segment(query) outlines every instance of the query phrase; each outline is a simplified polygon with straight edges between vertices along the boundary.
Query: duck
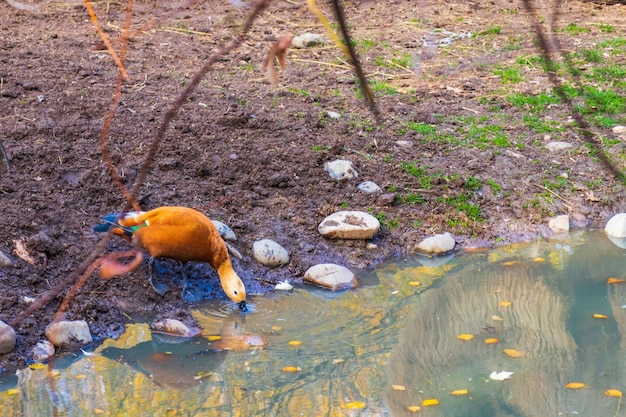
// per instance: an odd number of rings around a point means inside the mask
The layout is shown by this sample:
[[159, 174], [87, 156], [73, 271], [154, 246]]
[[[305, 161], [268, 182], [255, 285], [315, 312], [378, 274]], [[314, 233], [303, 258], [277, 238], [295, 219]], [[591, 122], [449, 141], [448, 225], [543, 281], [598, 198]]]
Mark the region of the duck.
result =
[[[183, 262], [207, 262], [217, 273], [225, 293], [242, 311], [247, 312], [245, 286], [233, 267], [226, 244], [210, 219], [198, 211], [187, 207], [177, 206], [162, 206], [146, 212], [140, 211], [108, 214], [102, 217], [101, 222], [94, 227], [94, 232], [107, 232], [111, 229], [111, 233], [126, 239], [133, 245], [149, 254], [149, 283], [158, 294], [164, 295], [167, 290], [156, 286], [153, 280], [152, 267], [155, 259], [167, 258]], [[187, 290], [187, 274], [185, 269], [183, 279], [183, 297]]]

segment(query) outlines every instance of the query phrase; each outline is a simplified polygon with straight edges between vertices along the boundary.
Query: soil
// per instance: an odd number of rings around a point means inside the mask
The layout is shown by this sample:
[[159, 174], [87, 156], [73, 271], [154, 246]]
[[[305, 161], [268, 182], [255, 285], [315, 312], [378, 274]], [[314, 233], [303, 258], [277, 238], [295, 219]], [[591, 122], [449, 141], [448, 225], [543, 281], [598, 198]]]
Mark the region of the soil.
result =
[[[492, 70], [513, 63], [521, 56], [538, 56], [527, 13], [520, 2], [371, 1], [345, 2], [344, 9], [365, 72], [378, 87], [375, 96], [383, 121], [378, 124], [361, 99], [352, 69], [333, 43], [289, 50], [278, 87], [270, 86], [260, 68], [267, 52], [279, 35], [312, 32], [328, 38], [318, 20], [307, 9], [305, 0], [274, 0], [260, 16], [243, 45], [218, 61], [179, 111], [156, 155], [138, 197], [143, 210], [171, 204], [192, 207], [229, 225], [239, 238], [234, 245], [244, 257], [233, 261], [250, 294], [264, 294], [285, 278], [298, 286], [305, 271], [314, 264], [333, 261], [356, 271], [412, 254], [416, 241], [447, 230], [457, 238], [458, 248], [463, 250], [549, 237], [548, 219], [567, 213], [575, 228], [600, 228], [613, 213], [624, 211], [624, 187], [593, 153], [570, 123], [571, 111], [563, 104], [548, 105], [542, 117], [565, 127], [556, 133], [539, 133], [520, 122], [528, 109], [513, 106], [505, 97], [512, 93], [534, 94], [553, 88], [542, 69], [525, 66], [522, 82], [505, 85]], [[14, 264], [0, 268], [0, 319], [8, 323], [29, 306], [29, 300], [43, 295], [63, 282], [88, 257], [103, 236], [91, 230], [104, 214], [121, 211], [126, 203], [103, 163], [99, 137], [114, 93], [117, 69], [93, 26], [82, 1], [43, 2], [37, 11], [22, 10], [0, 2], [0, 138], [11, 166], [0, 162], [0, 249]], [[106, 143], [125, 186], [133, 187], [164, 115], [196, 72], [211, 55], [237, 35], [249, 11], [232, 2], [139, 2], [134, 5], [131, 37], [125, 63], [131, 81], [126, 82]], [[95, 272], [68, 306], [66, 320], [86, 319], [96, 340], [120, 335], [131, 314], [147, 313], [188, 319], [191, 302], [180, 297], [180, 265], [163, 260], [156, 272], [173, 289], [162, 298], [148, 286], [146, 263], [130, 274], [104, 282]], [[591, 31], [580, 33], [556, 31], [564, 51], [592, 48], [600, 40], [624, 35], [626, 7], [567, 1], [557, 21], [560, 28], [574, 23]], [[316, 229], [325, 216], [342, 209], [367, 211], [382, 219], [382, 231], [371, 241], [324, 240]], [[17, 325], [17, 350], [0, 358], [2, 370], [25, 366], [34, 343], [45, 338], [45, 332], [69, 287]], [[466, 120], [495, 114], [511, 146], [464, 142]], [[103, 29], [119, 53], [125, 2], [99, 2], [93, 5]], [[289, 250], [292, 261], [283, 268], [266, 268], [255, 261], [251, 250], [254, 240], [271, 238]], [[225, 297], [209, 265], [191, 266], [191, 279], [199, 298]], [[338, 159], [352, 160], [359, 176], [353, 180], [335, 181], [324, 171], [324, 163]], [[497, 26], [501, 30], [469, 38], [455, 38], [448, 48], [438, 48], [434, 42], [449, 34], [477, 33]], [[450, 140], [433, 140], [410, 126], [432, 125]], [[357, 190], [356, 185], [365, 180], [377, 183], [383, 191], [370, 195]], [[551, 140], [568, 141], [573, 148], [552, 153], [544, 146]], [[120, 239], [108, 242], [106, 253], [130, 249], [128, 243]], [[420, 182], [409, 170], [421, 166], [431, 183]], [[456, 207], [449, 198], [465, 195], [470, 206]], [[618, 33], [598, 31], [599, 24], [614, 25]], [[602, 136], [612, 138], [611, 129], [594, 128]], [[333, 21], [329, 3], [318, 4]], [[549, 188], [561, 178], [567, 186]], [[480, 216], [469, 213], [470, 207], [479, 207]], [[619, 153], [622, 144], [606, 150]], [[552, 16], [548, 8], [539, 14]]]

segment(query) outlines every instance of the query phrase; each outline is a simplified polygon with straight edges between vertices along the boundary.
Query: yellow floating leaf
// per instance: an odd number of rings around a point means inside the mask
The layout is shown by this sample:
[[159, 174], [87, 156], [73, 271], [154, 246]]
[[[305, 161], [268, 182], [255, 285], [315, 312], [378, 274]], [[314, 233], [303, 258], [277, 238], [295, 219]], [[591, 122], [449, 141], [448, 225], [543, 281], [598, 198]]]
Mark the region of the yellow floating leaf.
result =
[[85, 374], [79, 374], [74, 377], [77, 379], [83, 379], [87, 378], [87, 375]]
[[503, 318], [496, 315], [492, 315], [494, 316], [491, 316], [491, 319], [495, 321], [501, 321], [505, 320]]
[[609, 389], [605, 391], [605, 395], [612, 397], [622, 397], [622, 392], [618, 390], [614, 389]]
[[12, 388], [8, 390], [7, 389], [7, 394], [11, 395], [15, 395], [20, 393], [20, 389], [16, 388]]
[[417, 405], [413, 405], [408, 407], [408, 410], [412, 412], [416, 412], [422, 409], [421, 408], [421, 407]]
[[509, 356], [514, 358], [518, 358], [523, 356], [525, 354], [515, 349], [504, 349], [504, 353]]
[[335, 358], [337, 359], [333, 359], [333, 364], [337, 364], [342, 363], [346, 360], [341, 358]]
[[508, 307], [512, 304], [511, 303], [510, 301], [501, 301], [499, 304], [500, 306], [504, 307]]
[[473, 339], [474, 337], [474, 335], [470, 334], [461, 334], [457, 336], [457, 337], [462, 340], [469, 341]]
[[292, 366], [286, 366], [282, 368], [283, 373], [284, 372], [297, 372], [301, 371], [301, 369], [300, 367]]
[[407, 388], [403, 385], [398, 385], [392, 384], [392, 389], [398, 391], [405, 391], [406, 389]]
[[489, 339], [485, 339], [485, 344], [494, 344], [499, 343], [499, 339], [495, 338], [487, 338]]
[[60, 371], [58, 370], [53, 370], [48, 372], [48, 376], [56, 377], [60, 375]]
[[458, 389], [460, 390], [455, 390], [450, 393], [452, 395], [466, 395], [468, 394], [468, 390], [466, 389]]
[[545, 258], [540, 257], [536, 257], [535, 259], [534, 257], [534, 261], [537, 262], [545, 262]]
[[420, 286], [421, 284], [421, 282], [419, 281], [410, 281], [408, 284], [411, 286]]
[[507, 261], [502, 263], [503, 266], [512, 266], [518, 264], [518, 262], [516, 261]]
[[608, 319], [609, 317], [605, 315], [601, 314], [593, 314], [593, 317], [597, 319]]
[[298, 346], [303, 344], [303, 342], [298, 340], [292, 340], [288, 342], [289, 345], [294, 346]]
[[279, 331], [283, 329], [282, 328], [281, 326], [273, 326], [272, 325], [271, 330], [275, 331]]
[[36, 370], [47, 369], [47, 365], [40, 363], [34, 363], [30, 365], [29, 364], [29, 368], [33, 370]]
[[571, 382], [565, 385], [566, 388], [575, 389], [579, 389], [584, 387], [585, 385], [584, 383], [578, 382]]
[[436, 399], [426, 399], [422, 401], [422, 406], [426, 407], [427, 406], [432, 406], [440, 404], [438, 403], [440, 402]]
[[607, 279], [607, 284], [611, 284], [622, 283], [626, 281], [624, 279], [620, 279], [612, 277], [611, 277]]
[[94, 408], [93, 410], [94, 414], [103, 414], [104, 412], [104, 410], [98, 408]]
[[209, 335], [208, 338], [209, 341], [216, 341], [221, 339], [221, 336], [219, 335]]
[[349, 409], [360, 409], [365, 408], [365, 403], [358, 401], [355, 401], [347, 403], [341, 406], [344, 408]]

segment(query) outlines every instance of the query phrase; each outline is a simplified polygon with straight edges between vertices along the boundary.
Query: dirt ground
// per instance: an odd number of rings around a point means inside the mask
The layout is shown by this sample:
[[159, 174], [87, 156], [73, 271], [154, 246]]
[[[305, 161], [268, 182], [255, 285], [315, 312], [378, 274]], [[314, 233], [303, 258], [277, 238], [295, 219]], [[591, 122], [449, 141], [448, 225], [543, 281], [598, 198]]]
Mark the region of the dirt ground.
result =
[[[270, 292], [277, 281], [287, 279], [298, 285], [305, 270], [316, 263], [333, 262], [358, 270], [411, 254], [413, 245], [428, 235], [448, 231], [456, 235], [459, 250], [549, 237], [548, 220], [557, 214], [569, 214], [575, 228], [600, 228], [612, 214], [625, 210], [623, 186], [596, 157], [570, 122], [570, 111], [563, 103], [548, 105], [542, 117], [565, 127], [552, 133], [539, 133], [520, 123], [527, 111], [506, 100], [511, 93], [538, 94], [552, 88], [543, 70], [526, 65], [520, 82], [505, 85], [493, 70], [525, 56], [537, 56], [529, 21], [521, 2], [373, 1], [345, 2], [345, 13], [366, 73], [373, 85], [383, 121], [380, 126], [362, 102], [351, 68], [333, 43], [289, 50], [279, 87], [269, 86], [260, 67], [268, 50], [279, 35], [312, 32], [328, 37], [317, 19], [307, 10], [305, 0], [274, 0], [259, 18], [242, 46], [219, 61], [189, 98], [170, 127], [137, 198], [145, 210], [167, 204], [193, 207], [229, 225], [239, 237], [234, 245], [244, 257], [233, 262], [251, 294]], [[113, 96], [117, 67], [104, 49], [82, 1], [42, 2], [38, 11], [23, 11], [0, 2], [0, 137], [11, 166], [0, 162], [0, 249], [14, 264], [0, 269], [0, 318], [7, 323], [28, 307], [28, 297], [40, 297], [72, 273], [102, 238], [91, 230], [103, 214], [120, 211], [125, 203], [102, 162], [100, 133]], [[237, 34], [249, 10], [225, 1], [189, 2], [138, 1], [134, 6], [131, 37], [125, 65], [129, 75], [107, 142], [117, 169], [126, 186], [132, 187], [163, 116], [204, 61]], [[126, 276], [103, 282], [95, 273], [70, 304], [65, 319], [86, 319], [95, 338], [117, 337], [133, 312], [187, 318], [190, 304], [181, 298], [179, 288], [180, 265], [161, 261], [158, 273], [173, 290], [161, 298], [148, 286], [145, 265]], [[566, 52], [591, 47], [603, 39], [625, 35], [626, 7], [567, 2], [556, 24], [590, 28], [588, 32], [556, 31]], [[368, 211], [382, 220], [383, 228], [369, 249], [364, 241], [331, 241], [320, 237], [316, 228], [327, 214], [344, 209]], [[42, 338], [66, 291], [17, 325], [18, 349], [0, 358], [0, 368], [7, 370], [24, 365], [34, 344]], [[510, 147], [466, 141], [468, 120], [495, 112]], [[272, 238], [291, 252], [290, 265], [276, 269], [263, 267], [252, 258], [252, 242], [261, 238]], [[94, 7], [104, 30], [119, 50], [125, 2], [94, 2]], [[200, 298], [225, 297], [208, 265], [193, 265], [191, 279]], [[356, 180], [335, 181], [324, 170], [324, 163], [338, 158], [352, 160], [360, 176]], [[368, 180], [377, 183], [383, 191], [372, 196], [356, 190], [357, 183]], [[544, 147], [550, 139], [571, 142], [571, 149], [554, 153]], [[432, 126], [449, 140], [430, 140], [417, 126]], [[106, 252], [129, 249], [125, 241], [110, 241]], [[593, 127], [604, 138], [614, 138], [610, 128]], [[623, 142], [606, 150], [614, 156], [623, 152]], [[429, 182], [411, 172], [411, 167], [421, 167]], [[453, 204], [454, 196], [466, 196], [466, 207]], [[600, 24], [615, 27], [613, 34], [597, 30]], [[436, 46], [447, 35], [453, 40], [449, 46]], [[328, 3], [319, 4], [333, 22]], [[482, 36], [453, 36], [483, 31]], [[549, 187], [560, 178], [565, 187]], [[21, 245], [32, 259], [17, 253]], [[471, 208], [479, 207], [480, 214], [468, 215]]]

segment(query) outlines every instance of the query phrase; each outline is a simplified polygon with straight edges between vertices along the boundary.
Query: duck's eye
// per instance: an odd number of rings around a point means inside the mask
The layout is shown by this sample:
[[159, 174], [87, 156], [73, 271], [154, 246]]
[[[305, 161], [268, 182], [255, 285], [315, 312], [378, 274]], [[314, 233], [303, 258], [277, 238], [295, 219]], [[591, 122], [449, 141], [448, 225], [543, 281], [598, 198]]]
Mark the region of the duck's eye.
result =
[[238, 295], [238, 291], [236, 289], [234, 292], [235, 295]]

